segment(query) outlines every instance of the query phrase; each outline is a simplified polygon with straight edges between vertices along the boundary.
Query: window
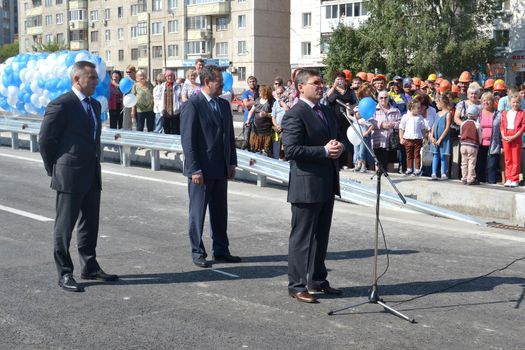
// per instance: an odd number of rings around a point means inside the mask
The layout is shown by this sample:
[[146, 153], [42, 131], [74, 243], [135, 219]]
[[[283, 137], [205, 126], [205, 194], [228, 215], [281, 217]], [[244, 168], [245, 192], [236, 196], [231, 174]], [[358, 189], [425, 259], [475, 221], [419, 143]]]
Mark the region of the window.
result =
[[56, 13], [56, 24], [63, 24], [64, 20], [64, 15], [62, 13], [58, 13], [57, 15]]
[[61, 5], [63, 2], [63, 0], [56, 0], [56, 5]]
[[106, 62], [112, 61], [111, 60], [111, 52], [110, 50], [106, 50], [105, 53], [105, 58]]
[[124, 15], [124, 10], [122, 6], [121, 6], [117, 8], [117, 14], [118, 18], [122, 18]]
[[148, 45], [140, 45], [138, 49], [139, 51], [139, 58], [147, 58], [148, 56]]
[[245, 41], [238, 41], [238, 55], [244, 55], [248, 53], [247, 50], [247, 42]]
[[187, 54], [206, 54], [210, 52], [210, 43], [206, 41], [189, 41], [191, 42], [187, 42]]
[[93, 55], [97, 55], [98, 57], [99, 53], [98, 51], [93, 51], [91, 52]]
[[111, 31], [108, 29], [106, 29], [105, 32], [105, 41], [107, 42], [111, 40]]
[[118, 40], [124, 40], [124, 29], [122, 28], [118, 28], [117, 30], [117, 34]]
[[168, 0], [168, 9], [176, 9], [178, 6], [178, 0]]
[[302, 26], [305, 27], [311, 27], [311, 13], [303, 13], [302, 16]]
[[223, 3], [227, 1], [228, 0], [186, 0], [186, 5], [195, 5], [199, 4], [216, 3]]
[[304, 56], [310, 56], [311, 54], [311, 42], [302, 42], [301, 45], [301, 55]]
[[219, 42], [217, 43], [216, 44], [215, 55], [218, 56], [227, 56], [228, 54], [228, 42]]
[[63, 33], [60, 33], [56, 34], [56, 42], [60, 44], [63, 44], [64, 42], [64, 35]]
[[53, 16], [51, 15], [46, 15], [45, 18], [45, 23], [46, 25], [50, 25], [52, 24], [52, 20]]
[[155, 22], [150, 25], [152, 25], [151, 34], [154, 35], [162, 34], [162, 23], [160, 22]]
[[339, 16], [338, 5], [330, 5], [325, 7], [325, 15], [326, 19], [334, 19], [339, 18]]
[[45, 37], [45, 42], [49, 44], [50, 43], [53, 41], [53, 34], [47, 34]]
[[237, 70], [238, 80], [241, 81], [245, 81], [246, 79], [246, 67], [238, 67]]
[[177, 33], [178, 31], [178, 20], [171, 20], [169, 21], [168, 22], [168, 32], [171, 33]]
[[189, 30], [194, 30], [207, 29], [208, 23], [208, 17], [206, 16], [197, 16], [193, 17], [188, 17], [187, 20], [186, 29]]
[[98, 31], [92, 31], [90, 34], [90, 41], [93, 42], [98, 42]]
[[71, 21], [77, 21], [75, 20], [81, 21], [85, 20], [87, 16], [86, 15], [87, 10], [70, 10], [68, 15], [70, 16], [67, 18]]
[[132, 26], [134, 27], [131, 27], [131, 38], [137, 38], [138, 36], [138, 28], [136, 26]]
[[243, 29], [246, 28], [246, 15], [239, 15], [238, 18], [238, 27], [239, 29]]
[[152, 11], [161, 11], [162, 9], [162, 0], [152, 0]]
[[152, 58], [161, 58], [163, 56], [162, 53], [162, 46], [152, 46]]
[[217, 31], [222, 30], [227, 30], [228, 28], [228, 17], [220, 17], [216, 18], [216, 29]]
[[106, 20], [110, 20], [111, 14], [111, 9], [107, 8], [104, 11], [104, 19]]
[[132, 48], [131, 51], [131, 60], [137, 60], [138, 58], [138, 48]]
[[90, 20], [93, 21], [98, 21], [99, 19], [98, 10], [92, 10], [94, 11], [90, 11]]
[[167, 56], [170, 57], [175, 57], [179, 56], [179, 50], [178, 45], [174, 44], [176, 45], [168, 45], [168, 49]]
[[37, 27], [43, 26], [42, 25], [42, 16], [31, 16], [26, 19], [25, 24], [26, 28]]
[[238, 0], [239, 3], [246, 3], [246, 0]]
[[494, 38], [497, 47], [507, 47], [509, 44], [509, 30], [495, 30], [494, 33]]
[[47, 7], [51, 7], [53, 5], [53, 1], [51, 0], [45, 0], [45, 6]]
[[140, 22], [138, 23], [136, 29], [137, 27], [137, 36], [147, 35], [147, 30], [148, 30], [147, 26], [147, 22], [143, 21], [145, 22]]
[[139, 5], [137, 4], [133, 4], [132, 6], [131, 4], [130, 11], [132, 16], [136, 16], [138, 14], [139, 10]]
[[353, 16], [358, 17], [356, 16], [361, 16], [361, 3], [354, 3], [354, 9]]
[[124, 50], [120, 49], [118, 51], [118, 61], [124, 61]]
[[83, 41], [87, 39], [87, 30], [76, 30], [74, 31], [70, 31], [70, 40], [73, 41]]

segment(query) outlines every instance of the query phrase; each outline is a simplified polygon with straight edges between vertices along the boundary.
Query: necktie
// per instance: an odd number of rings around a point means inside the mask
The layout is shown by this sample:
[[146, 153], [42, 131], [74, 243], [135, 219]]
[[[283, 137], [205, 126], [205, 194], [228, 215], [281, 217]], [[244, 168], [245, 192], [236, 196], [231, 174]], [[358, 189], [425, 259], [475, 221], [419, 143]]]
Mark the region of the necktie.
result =
[[326, 124], [326, 120], [322, 111], [322, 110], [320, 106], [316, 104], [313, 108], [316, 112], [319, 117], [324, 124]]
[[91, 104], [91, 101], [89, 97], [87, 97], [83, 100], [87, 105], [86, 111], [88, 115], [89, 116], [90, 116], [92, 120], [94, 127], [94, 139], [96, 139], [97, 123], [96, 118], [93, 112]]
[[218, 103], [215, 99], [212, 98], [210, 101], [212, 108], [216, 113], [220, 113]]

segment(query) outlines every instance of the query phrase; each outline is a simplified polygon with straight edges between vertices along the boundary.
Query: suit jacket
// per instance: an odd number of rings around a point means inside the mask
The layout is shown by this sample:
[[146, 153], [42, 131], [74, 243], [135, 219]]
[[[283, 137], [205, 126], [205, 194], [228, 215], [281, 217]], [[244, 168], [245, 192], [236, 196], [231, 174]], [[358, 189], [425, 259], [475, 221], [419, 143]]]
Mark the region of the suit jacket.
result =
[[338, 131], [336, 117], [333, 111], [325, 106], [321, 106], [326, 122], [322, 121], [314, 110], [304, 101], [301, 100], [284, 115], [282, 123], [283, 133], [283, 143], [285, 155], [290, 162], [290, 167], [288, 193], [288, 202], [295, 203], [316, 203], [328, 201], [336, 195], [340, 195], [338, 161], [327, 157], [324, 146], [332, 139], [338, 138]]
[[92, 116], [88, 116], [81, 102], [72, 90], [60, 96], [48, 104], [41, 127], [39, 137], [39, 149], [48, 175], [52, 177], [51, 188], [61, 192], [74, 193], [84, 193], [92, 188], [94, 181], [101, 190], [100, 147], [101, 119], [101, 105], [97, 100], [92, 99], [92, 106], [97, 118], [97, 125], [96, 136], [94, 140], [94, 127]]
[[[517, 131], [511, 135], [513, 135], [519, 131], [523, 132], [525, 129], [525, 113], [523, 110], [519, 109], [516, 114], [515, 120], [514, 123], [514, 130]], [[503, 111], [502, 119], [501, 120], [500, 129], [502, 136], [509, 136], [507, 132], [507, 115], [508, 111]]]
[[188, 101], [182, 105], [181, 114], [181, 140], [185, 158], [183, 174], [190, 178], [197, 171], [202, 171], [205, 179], [227, 178], [230, 165], [237, 166], [237, 158], [233, 125], [233, 118], [230, 106], [228, 102], [218, 97], [219, 108], [221, 112], [220, 116], [215, 113], [204, 95], [200, 93], [192, 95]]

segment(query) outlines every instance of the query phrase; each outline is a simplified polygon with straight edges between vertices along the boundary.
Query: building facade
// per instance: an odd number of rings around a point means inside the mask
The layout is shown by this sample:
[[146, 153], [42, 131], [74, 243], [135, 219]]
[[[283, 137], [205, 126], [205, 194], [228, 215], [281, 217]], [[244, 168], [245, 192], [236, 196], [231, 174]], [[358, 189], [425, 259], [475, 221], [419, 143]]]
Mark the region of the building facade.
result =
[[0, 47], [5, 44], [12, 43], [17, 39], [18, 27], [18, 5], [16, 0], [0, 0]]
[[327, 1], [317, 0], [291, 0], [291, 24], [290, 31], [291, 43], [290, 64], [292, 70], [299, 67], [303, 67], [320, 68], [324, 66], [323, 61], [328, 48], [325, 42], [328, 37], [331, 33], [340, 23], [356, 28], [368, 19], [368, 13], [362, 0], [331, 0]]
[[102, 57], [109, 69], [123, 70], [129, 63], [145, 70], [151, 78], [166, 68], [176, 71], [178, 77], [184, 77], [186, 71], [193, 66], [196, 58], [203, 58], [208, 63], [216, 64], [230, 71], [234, 77], [234, 88], [241, 88], [245, 86], [246, 77], [256, 75], [261, 82], [270, 82], [277, 75], [289, 74], [290, 33], [290, 6], [288, 1], [272, 0], [134, 0], [130, 2], [111, 0], [21, 0], [20, 21], [22, 28], [20, 32], [20, 52], [32, 51], [35, 44], [54, 42], [63, 43], [64, 49], [75, 50], [85, 49]]

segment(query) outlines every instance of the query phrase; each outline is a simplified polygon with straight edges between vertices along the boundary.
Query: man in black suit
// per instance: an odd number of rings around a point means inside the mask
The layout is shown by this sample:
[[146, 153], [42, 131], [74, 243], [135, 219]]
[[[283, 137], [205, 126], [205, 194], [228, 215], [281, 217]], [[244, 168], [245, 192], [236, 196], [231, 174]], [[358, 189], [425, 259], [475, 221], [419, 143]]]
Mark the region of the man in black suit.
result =
[[69, 250], [72, 232], [78, 219], [77, 237], [82, 279], [97, 279], [107, 281], [117, 280], [117, 276], [106, 274], [100, 267], [96, 259], [96, 250], [99, 222], [101, 179], [100, 157], [101, 105], [97, 100], [90, 98], [99, 82], [95, 64], [81, 60], [73, 65], [70, 75], [73, 83], [72, 91], [65, 93], [48, 104], [41, 127], [39, 138], [40, 151], [47, 174], [52, 177], [51, 188], [57, 191], [56, 204], [56, 216], [54, 228], [54, 257], [59, 277], [58, 286], [67, 291], [80, 292], [84, 289], [73, 279], [73, 265]]
[[340, 290], [331, 287], [327, 279], [325, 260], [334, 203], [334, 195], [340, 195], [339, 188], [338, 158], [344, 150], [343, 144], [337, 140], [338, 132], [336, 118], [332, 110], [319, 104], [323, 94], [322, 80], [317, 72], [310, 70], [301, 70], [295, 81], [296, 88], [300, 95], [300, 100], [283, 117], [282, 126], [285, 157], [290, 161], [288, 200], [291, 204], [292, 214], [291, 231], [289, 239], [288, 270], [289, 283], [288, 288], [290, 296], [302, 302], [314, 303], [318, 301], [313, 294], [319, 293], [334, 294], [341, 294]]
[[223, 84], [222, 73], [218, 67], [210, 65], [203, 68], [200, 75], [201, 87], [201, 93], [193, 95], [187, 102], [182, 105], [181, 116], [181, 140], [185, 158], [183, 174], [188, 177], [189, 208], [189, 233], [192, 252], [192, 257], [194, 264], [200, 267], [211, 267], [210, 262], [206, 260], [207, 254], [202, 239], [203, 229], [207, 207], [209, 207], [210, 232], [213, 243], [212, 252], [215, 261], [234, 263], [241, 262], [240, 257], [230, 255], [227, 231], [227, 180], [234, 178], [237, 161], [233, 124], [233, 118], [229, 103], [218, 97], [222, 94]]

